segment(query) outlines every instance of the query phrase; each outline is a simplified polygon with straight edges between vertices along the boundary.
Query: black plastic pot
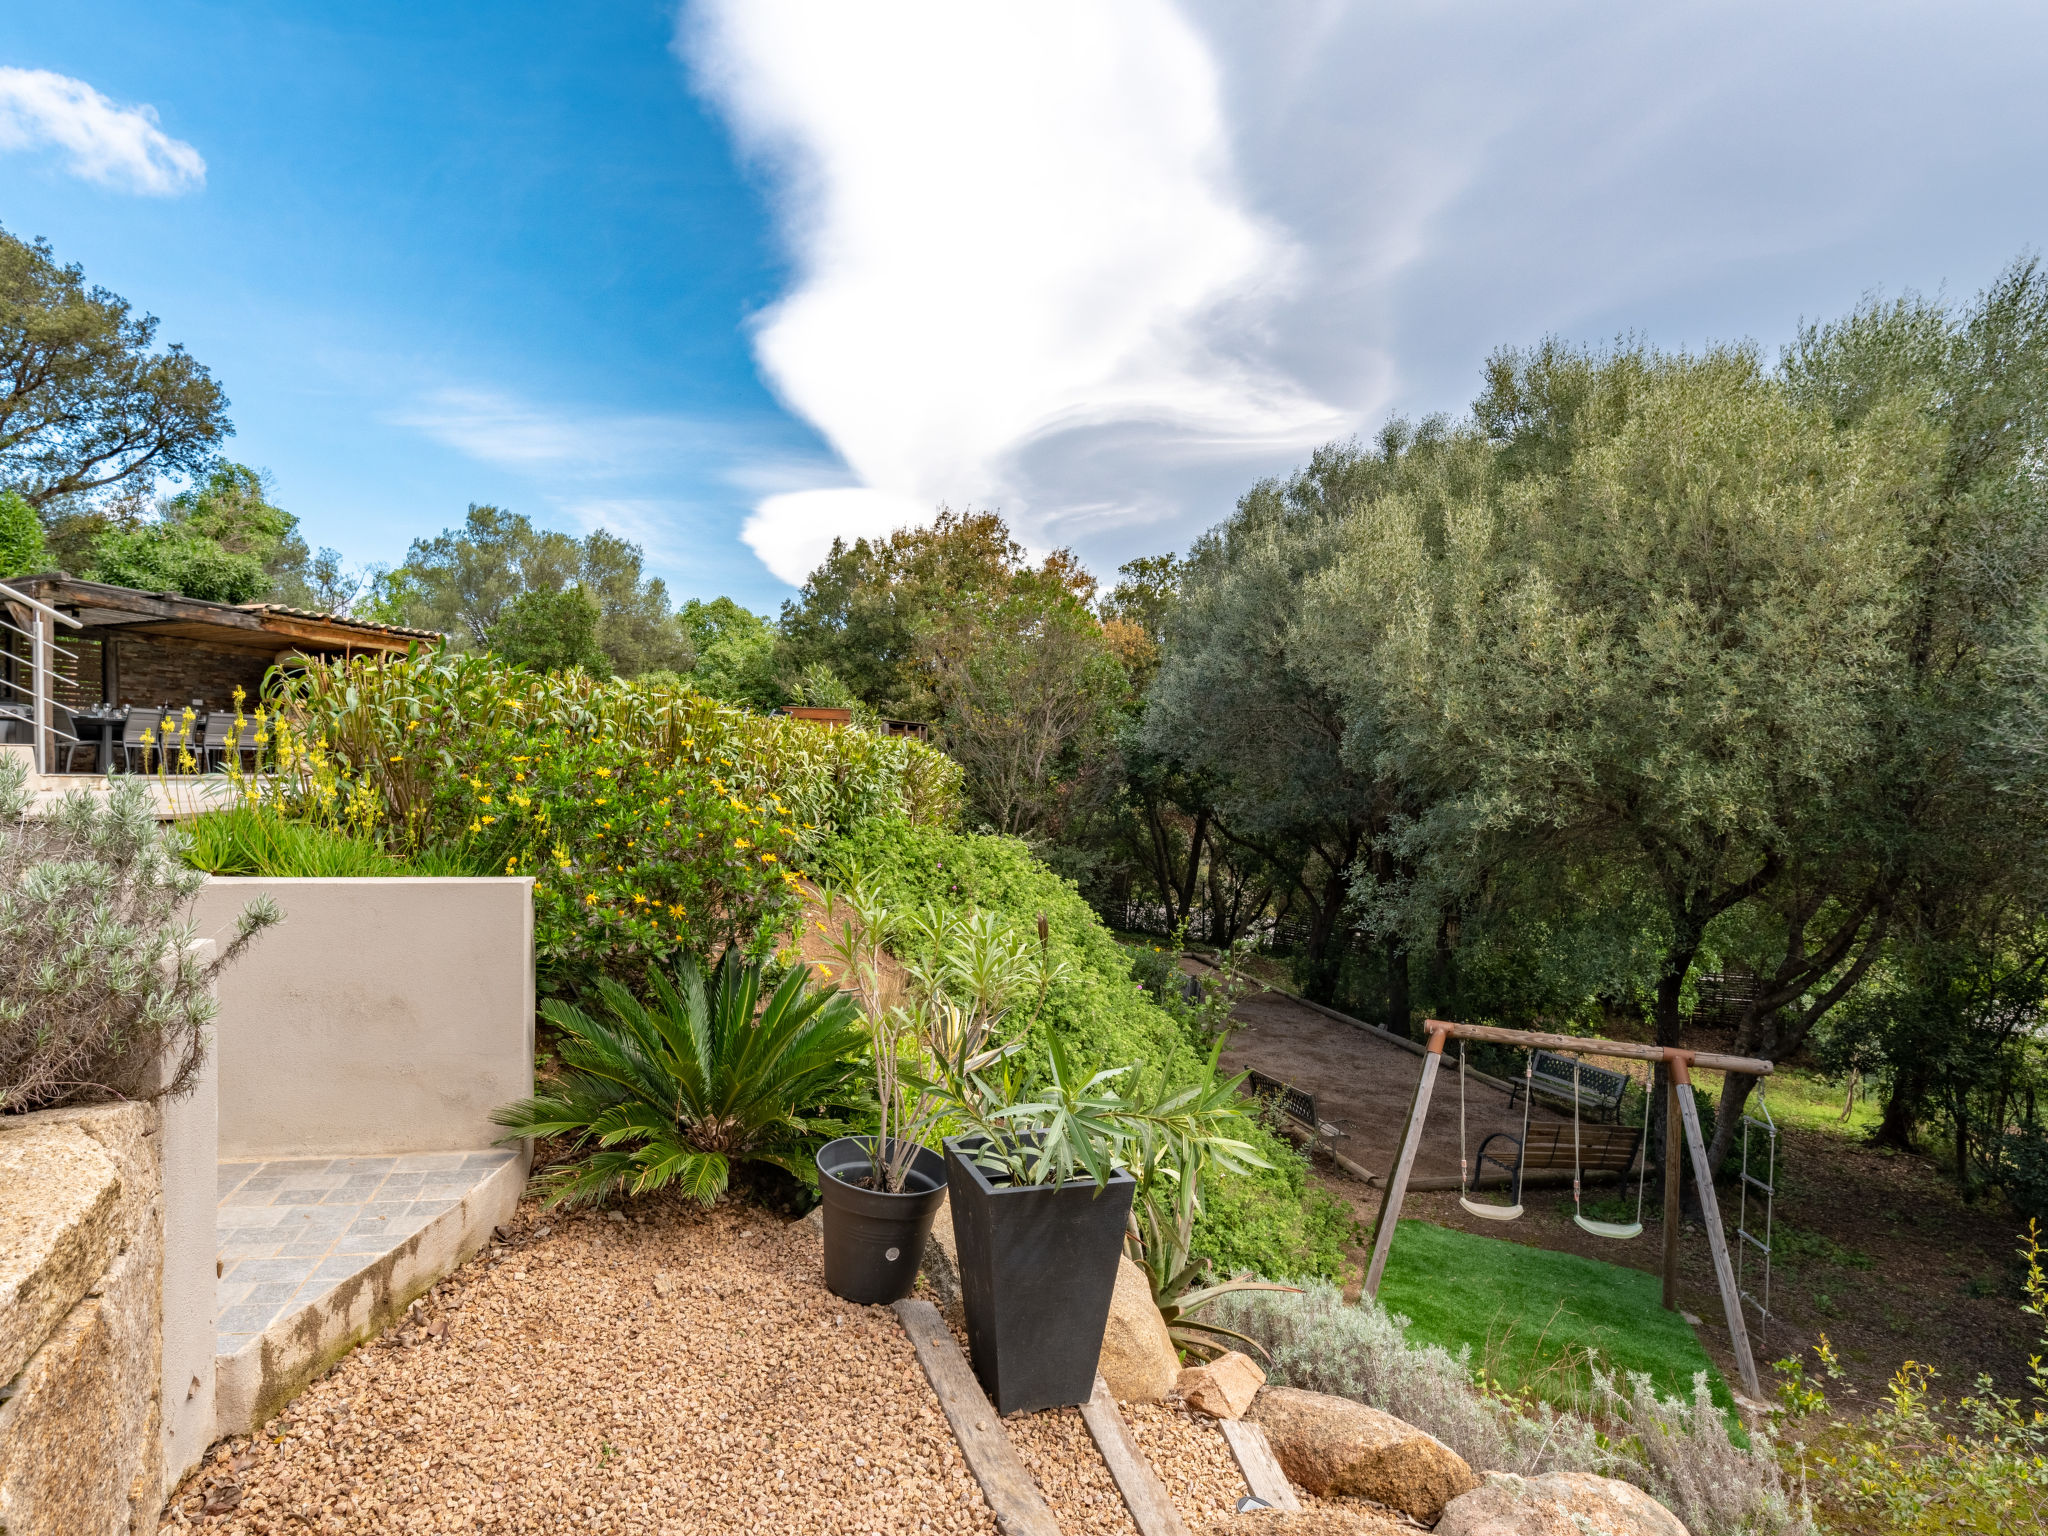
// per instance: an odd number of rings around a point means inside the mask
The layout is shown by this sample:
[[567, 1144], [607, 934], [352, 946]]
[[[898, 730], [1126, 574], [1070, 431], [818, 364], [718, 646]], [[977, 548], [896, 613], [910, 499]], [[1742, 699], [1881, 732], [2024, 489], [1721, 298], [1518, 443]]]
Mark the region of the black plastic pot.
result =
[[945, 1141], [951, 1207], [972, 1362], [977, 1376], [1001, 1415], [1086, 1403], [1092, 1391], [1135, 1184], [1132, 1176], [1119, 1170], [1104, 1188], [1087, 1178], [1044, 1187], [995, 1182], [961, 1150], [979, 1141]]
[[913, 1288], [932, 1223], [947, 1186], [947, 1167], [938, 1154], [920, 1147], [905, 1175], [906, 1191], [897, 1194], [859, 1187], [858, 1181], [871, 1175], [870, 1151], [874, 1138], [844, 1137], [828, 1142], [816, 1155], [823, 1206], [825, 1284], [834, 1295], [861, 1304], [886, 1304], [907, 1296]]

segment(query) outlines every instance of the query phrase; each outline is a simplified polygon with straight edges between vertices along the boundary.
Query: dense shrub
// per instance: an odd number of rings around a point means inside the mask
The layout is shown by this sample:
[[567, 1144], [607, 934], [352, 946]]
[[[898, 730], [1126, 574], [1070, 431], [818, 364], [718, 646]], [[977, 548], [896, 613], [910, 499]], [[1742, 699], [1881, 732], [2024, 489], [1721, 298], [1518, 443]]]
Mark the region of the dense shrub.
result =
[[29, 818], [25, 762], [19, 754], [0, 755], [0, 1110], [16, 1112], [80, 1102], [177, 1094], [187, 1089], [205, 1057], [207, 1025], [215, 1012], [211, 983], [262, 928], [279, 919], [274, 904], [254, 902], [242, 914], [235, 937], [206, 965], [190, 951], [194, 928], [183, 916], [205, 877], [181, 864], [182, 835], [159, 825], [144, 785], [118, 781], [104, 802], [81, 791], [66, 798], [53, 812]]
[[[879, 889], [892, 907], [973, 906], [1002, 914], [1023, 928], [1045, 915], [1049, 959], [1057, 972], [1033, 1029], [1032, 1052], [1041, 1058], [1055, 1035], [1077, 1056], [1108, 1065], [1137, 1065], [1141, 1074], [1131, 1091], [1144, 1092], [1164, 1081], [1187, 1082], [1203, 1070], [1210, 1044], [1194, 1013], [1179, 1018], [1152, 1003], [1131, 974], [1131, 953], [1106, 930], [1073, 884], [1045, 866], [1016, 838], [962, 834], [886, 816], [865, 821], [824, 845], [818, 863], [841, 872], [858, 871]], [[1256, 1127], [1251, 1138], [1272, 1169], [1250, 1174], [1216, 1174], [1207, 1182], [1194, 1248], [1224, 1269], [1250, 1268], [1271, 1276], [1338, 1276], [1354, 1224], [1345, 1206], [1306, 1180], [1306, 1164], [1287, 1142]]]
[[521, 671], [489, 656], [430, 652], [399, 658], [333, 660], [280, 679], [245, 729], [267, 772], [252, 788], [289, 818], [376, 837], [395, 855], [486, 872], [536, 877], [536, 946], [547, 991], [580, 990], [600, 974], [631, 977], [687, 951], [715, 954], [730, 944], [765, 954], [789, 928], [800, 901], [795, 872], [831, 832], [886, 810], [914, 822], [948, 816], [958, 791], [958, 767], [918, 742], [747, 714], [674, 686]]

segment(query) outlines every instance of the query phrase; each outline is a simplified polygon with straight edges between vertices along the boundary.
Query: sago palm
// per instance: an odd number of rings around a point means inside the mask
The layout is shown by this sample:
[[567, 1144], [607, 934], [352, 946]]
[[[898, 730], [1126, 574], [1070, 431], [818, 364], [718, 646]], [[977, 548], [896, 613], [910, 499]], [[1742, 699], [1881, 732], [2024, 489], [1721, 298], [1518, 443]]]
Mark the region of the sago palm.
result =
[[843, 1128], [825, 1112], [854, 1086], [864, 1037], [857, 1008], [848, 994], [809, 985], [802, 969], [791, 969], [770, 989], [770, 968], [728, 951], [708, 984], [695, 958], [685, 956], [671, 978], [654, 971], [646, 1001], [609, 977], [599, 983], [605, 1018], [556, 1000], [542, 1006], [542, 1015], [564, 1034], [558, 1053], [565, 1067], [541, 1094], [500, 1108], [492, 1117], [520, 1137], [566, 1137], [572, 1156], [545, 1171], [537, 1182], [548, 1204], [595, 1202], [617, 1192], [636, 1194], [672, 1186], [707, 1205], [726, 1189], [734, 1162], [770, 1162], [808, 1180], [810, 1151], [819, 1138]]

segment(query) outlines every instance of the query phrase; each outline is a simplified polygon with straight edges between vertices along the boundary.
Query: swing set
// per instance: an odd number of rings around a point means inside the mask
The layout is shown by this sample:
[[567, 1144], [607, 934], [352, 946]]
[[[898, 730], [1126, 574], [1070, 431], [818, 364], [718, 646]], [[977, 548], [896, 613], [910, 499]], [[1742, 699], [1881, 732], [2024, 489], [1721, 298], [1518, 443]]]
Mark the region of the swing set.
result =
[[[1688, 1148], [1736, 1361], [1746, 1391], [1755, 1400], [1763, 1397], [1746, 1326], [1743, 1288], [1727, 1249], [1690, 1078], [1693, 1066], [1763, 1078], [1774, 1070], [1768, 1061], [1592, 1038], [1570, 1037], [1426, 1019], [1427, 1049], [1399, 1154], [1385, 1187], [1363, 1294], [1377, 1298], [1447, 1040], [1459, 1039], [1459, 1105], [1460, 1207], [1478, 1218], [1506, 1223], [1522, 1216], [1521, 1189], [1529, 1142], [1529, 1103], [1536, 1085], [1534, 1070], [1537, 1051], [1572, 1056], [1572, 1189], [1575, 1224], [1593, 1236], [1622, 1241], [1640, 1238], [1648, 1161], [1638, 1138], [1629, 1150], [1638, 1167], [1635, 1220], [1605, 1223], [1585, 1215], [1581, 1201], [1580, 1057], [1591, 1056], [1664, 1062], [1669, 1082], [1669, 1112], [1666, 1116], [1663, 1240], [1663, 1306], [1676, 1311], [1681, 1134]], [[1521, 1093], [1525, 1115], [1513, 1165], [1487, 1151], [1500, 1132], [1482, 1144], [1477, 1173], [1466, 1164], [1465, 1041], [1487, 1041], [1529, 1050]], [[1491, 1161], [1510, 1175], [1510, 1200], [1505, 1206], [1477, 1199], [1477, 1175]], [[1758, 1243], [1747, 1231], [1747, 1199], [1741, 1237], [1761, 1248], [1768, 1266], [1769, 1235]], [[1761, 1314], [1768, 1321], [1768, 1268]], [[1745, 1127], [1745, 1198], [1750, 1180]]]

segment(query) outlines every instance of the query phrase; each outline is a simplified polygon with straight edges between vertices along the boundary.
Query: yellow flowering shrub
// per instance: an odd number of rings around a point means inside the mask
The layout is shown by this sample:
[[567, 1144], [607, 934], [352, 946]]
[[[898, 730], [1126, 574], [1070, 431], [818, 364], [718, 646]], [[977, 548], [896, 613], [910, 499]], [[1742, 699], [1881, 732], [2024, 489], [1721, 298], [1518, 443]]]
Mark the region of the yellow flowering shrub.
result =
[[247, 789], [295, 818], [376, 835], [401, 858], [428, 856], [471, 873], [527, 874], [536, 879], [536, 942], [547, 986], [572, 985], [595, 969], [627, 973], [682, 949], [711, 954], [734, 942], [753, 953], [770, 949], [790, 924], [807, 853], [827, 837], [880, 813], [943, 825], [957, 806], [960, 772], [951, 760], [916, 741], [749, 714], [675, 686], [521, 671], [488, 656], [419, 652], [406, 657], [335, 659], [276, 677], [244, 740], [260, 740], [260, 767]]

